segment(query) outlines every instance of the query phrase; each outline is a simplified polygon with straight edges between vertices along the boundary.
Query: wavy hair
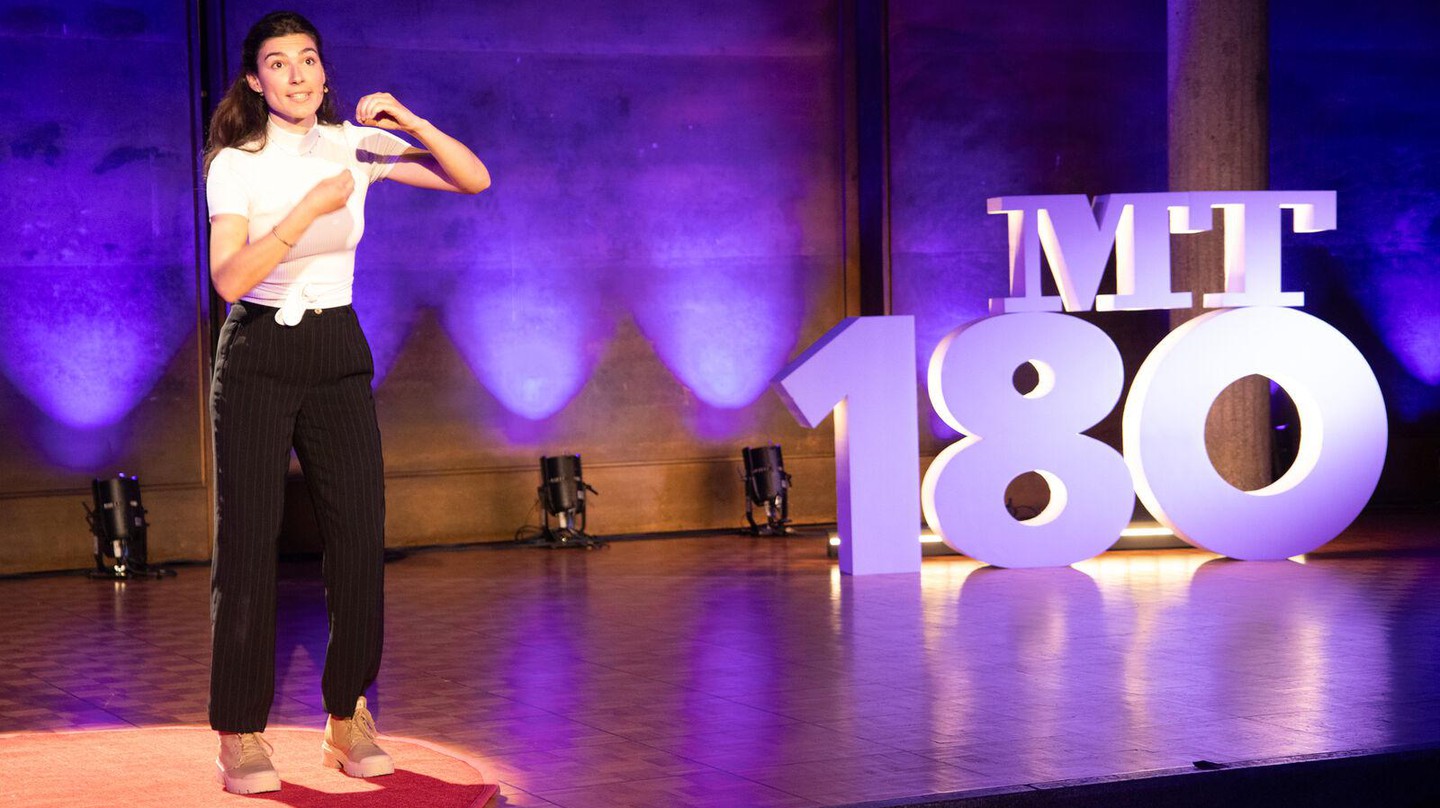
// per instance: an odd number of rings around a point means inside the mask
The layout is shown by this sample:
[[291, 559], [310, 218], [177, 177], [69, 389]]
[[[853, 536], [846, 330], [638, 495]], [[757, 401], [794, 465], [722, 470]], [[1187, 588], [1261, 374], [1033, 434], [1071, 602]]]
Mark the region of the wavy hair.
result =
[[324, 56], [320, 32], [310, 21], [296, 12], [277, 11], [265, 15], [251, 27], [243, 41], [240, 72], [212, 113], [206, 142], [203, 171], [207, 172], [211, 162], [219, 151], [228, 147], [242, 148], [247, 151], [259, 151], [265, 146], [268, 108], [263, 96], [250, 88], [246, 76], [258, 74], [258, 59], [260, 46], [268, 39], [297, 34], [306, 34], [313, 40], [322, 65], [326, 65], [327, 89], [317, 113], [318, 123], [337, 124], [342, 121], [335, 111], [335, 92], [329, 81], [330, 72]]

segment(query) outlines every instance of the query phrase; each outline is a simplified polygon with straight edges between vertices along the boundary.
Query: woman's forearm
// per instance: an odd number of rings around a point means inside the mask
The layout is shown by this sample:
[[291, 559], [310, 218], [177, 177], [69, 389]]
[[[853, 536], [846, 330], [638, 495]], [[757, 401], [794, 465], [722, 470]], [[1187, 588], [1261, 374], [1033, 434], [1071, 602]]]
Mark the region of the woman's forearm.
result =
[[274, 227], [259, 238], [231, 249], [228, 255], [215, 255], [215, 249], [221, 245], [212, 244], [211, 278], [218, 294], [230, 304], [238, 300], [272, 273], [290, 249], [308, 229], [318, 216], [312, 205], [303, 200]]
[[420, 141], [436, 162], [437, 167], [461, 192], [473, 194], [481, 192], [490, 186], [490, 175], [488, 169], [468, 146], [445, 133], [426, 120], [422, 120], [410, 130], [410, 134]]

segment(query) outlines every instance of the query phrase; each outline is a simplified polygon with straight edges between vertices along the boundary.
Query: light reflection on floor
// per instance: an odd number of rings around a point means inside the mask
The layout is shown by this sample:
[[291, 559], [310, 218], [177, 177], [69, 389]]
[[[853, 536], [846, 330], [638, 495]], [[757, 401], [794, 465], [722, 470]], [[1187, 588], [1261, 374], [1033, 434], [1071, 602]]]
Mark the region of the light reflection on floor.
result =
[[[841, 576], [820, 539], [761, 539], [733, 537], [615, 543], [599, 553], [511, 549], [417, 554], [387, 567], [387, 657], [374, 698], [382, 730], [452, 745], [481, 757], [514, 806], [588, 806], [602, 793], [608, 805], [803, 805], [832, 804], [1189, 765], [1194, 760], [1232, 761], [1440, 741], [1440, 543], [1430, 519], [1373, 521], [1301, 561], [1235, 562], [1198, 550], [1121, 551], [1059, 569], [1002, 570], [957, 555], [926, 558], [920, 575]], [[70, 578], [0, 582], [0, 730], [203, 723], [208, 654], [207, 569], [188, 568], [176, 580], [121, 587]], [[281, 581], [275, 724], [317, 724], [324, 641], [323, 594], [312, 565], [287, 567]]]

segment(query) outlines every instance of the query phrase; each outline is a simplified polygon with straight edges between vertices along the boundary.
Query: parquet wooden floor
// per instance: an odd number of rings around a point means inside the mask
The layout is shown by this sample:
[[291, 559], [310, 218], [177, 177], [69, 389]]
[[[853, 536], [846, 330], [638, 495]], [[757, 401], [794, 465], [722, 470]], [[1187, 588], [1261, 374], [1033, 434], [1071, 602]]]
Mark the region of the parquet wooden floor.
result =
[[[928, 558], [920, 576], [843, 577], [825, 557], [822, 539], [692, 538], [620, 542], [595, 552], [505, 548], [418, 552], [388, 565], [386, 663], [371, 699], [382, 731], [444, 744], [480, 758], [511, 806], [801, 806], [828, 805], [1182, 766], [1202, 758], [1219, 762], [1440, 741], [1440, 522], [1433, 515], [1371, 517], [1304, 562], [1241, 563], [1190, 550], [1112, 552], [1069, 569], [998, 571], [960, 557]], [[176, 579], [118, 585], [65, 576], [0, 581], [0, 732], [204, 722], [208, 658], [208, 568], [184, 567]], [[282, 566], [274, 725], [318, 726], [323, 722], [318, 681], [326, 638], [318, 564], [288, 563]]]

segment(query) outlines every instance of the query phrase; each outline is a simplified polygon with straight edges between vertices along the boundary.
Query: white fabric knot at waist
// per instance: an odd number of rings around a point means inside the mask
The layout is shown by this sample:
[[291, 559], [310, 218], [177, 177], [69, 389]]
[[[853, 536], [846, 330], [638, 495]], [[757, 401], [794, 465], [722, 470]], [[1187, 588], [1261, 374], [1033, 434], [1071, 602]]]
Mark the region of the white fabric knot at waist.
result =
[[294, 326], [301, 322], [307, 310], [319, 311], [349, 304], [348, 283], [343, 289], [331, 288], [332, 285], [316, 283], [294, 284], [289, 290], [284, 300], [278, 308], [275, 315], [276, 322], [285, 326]]

